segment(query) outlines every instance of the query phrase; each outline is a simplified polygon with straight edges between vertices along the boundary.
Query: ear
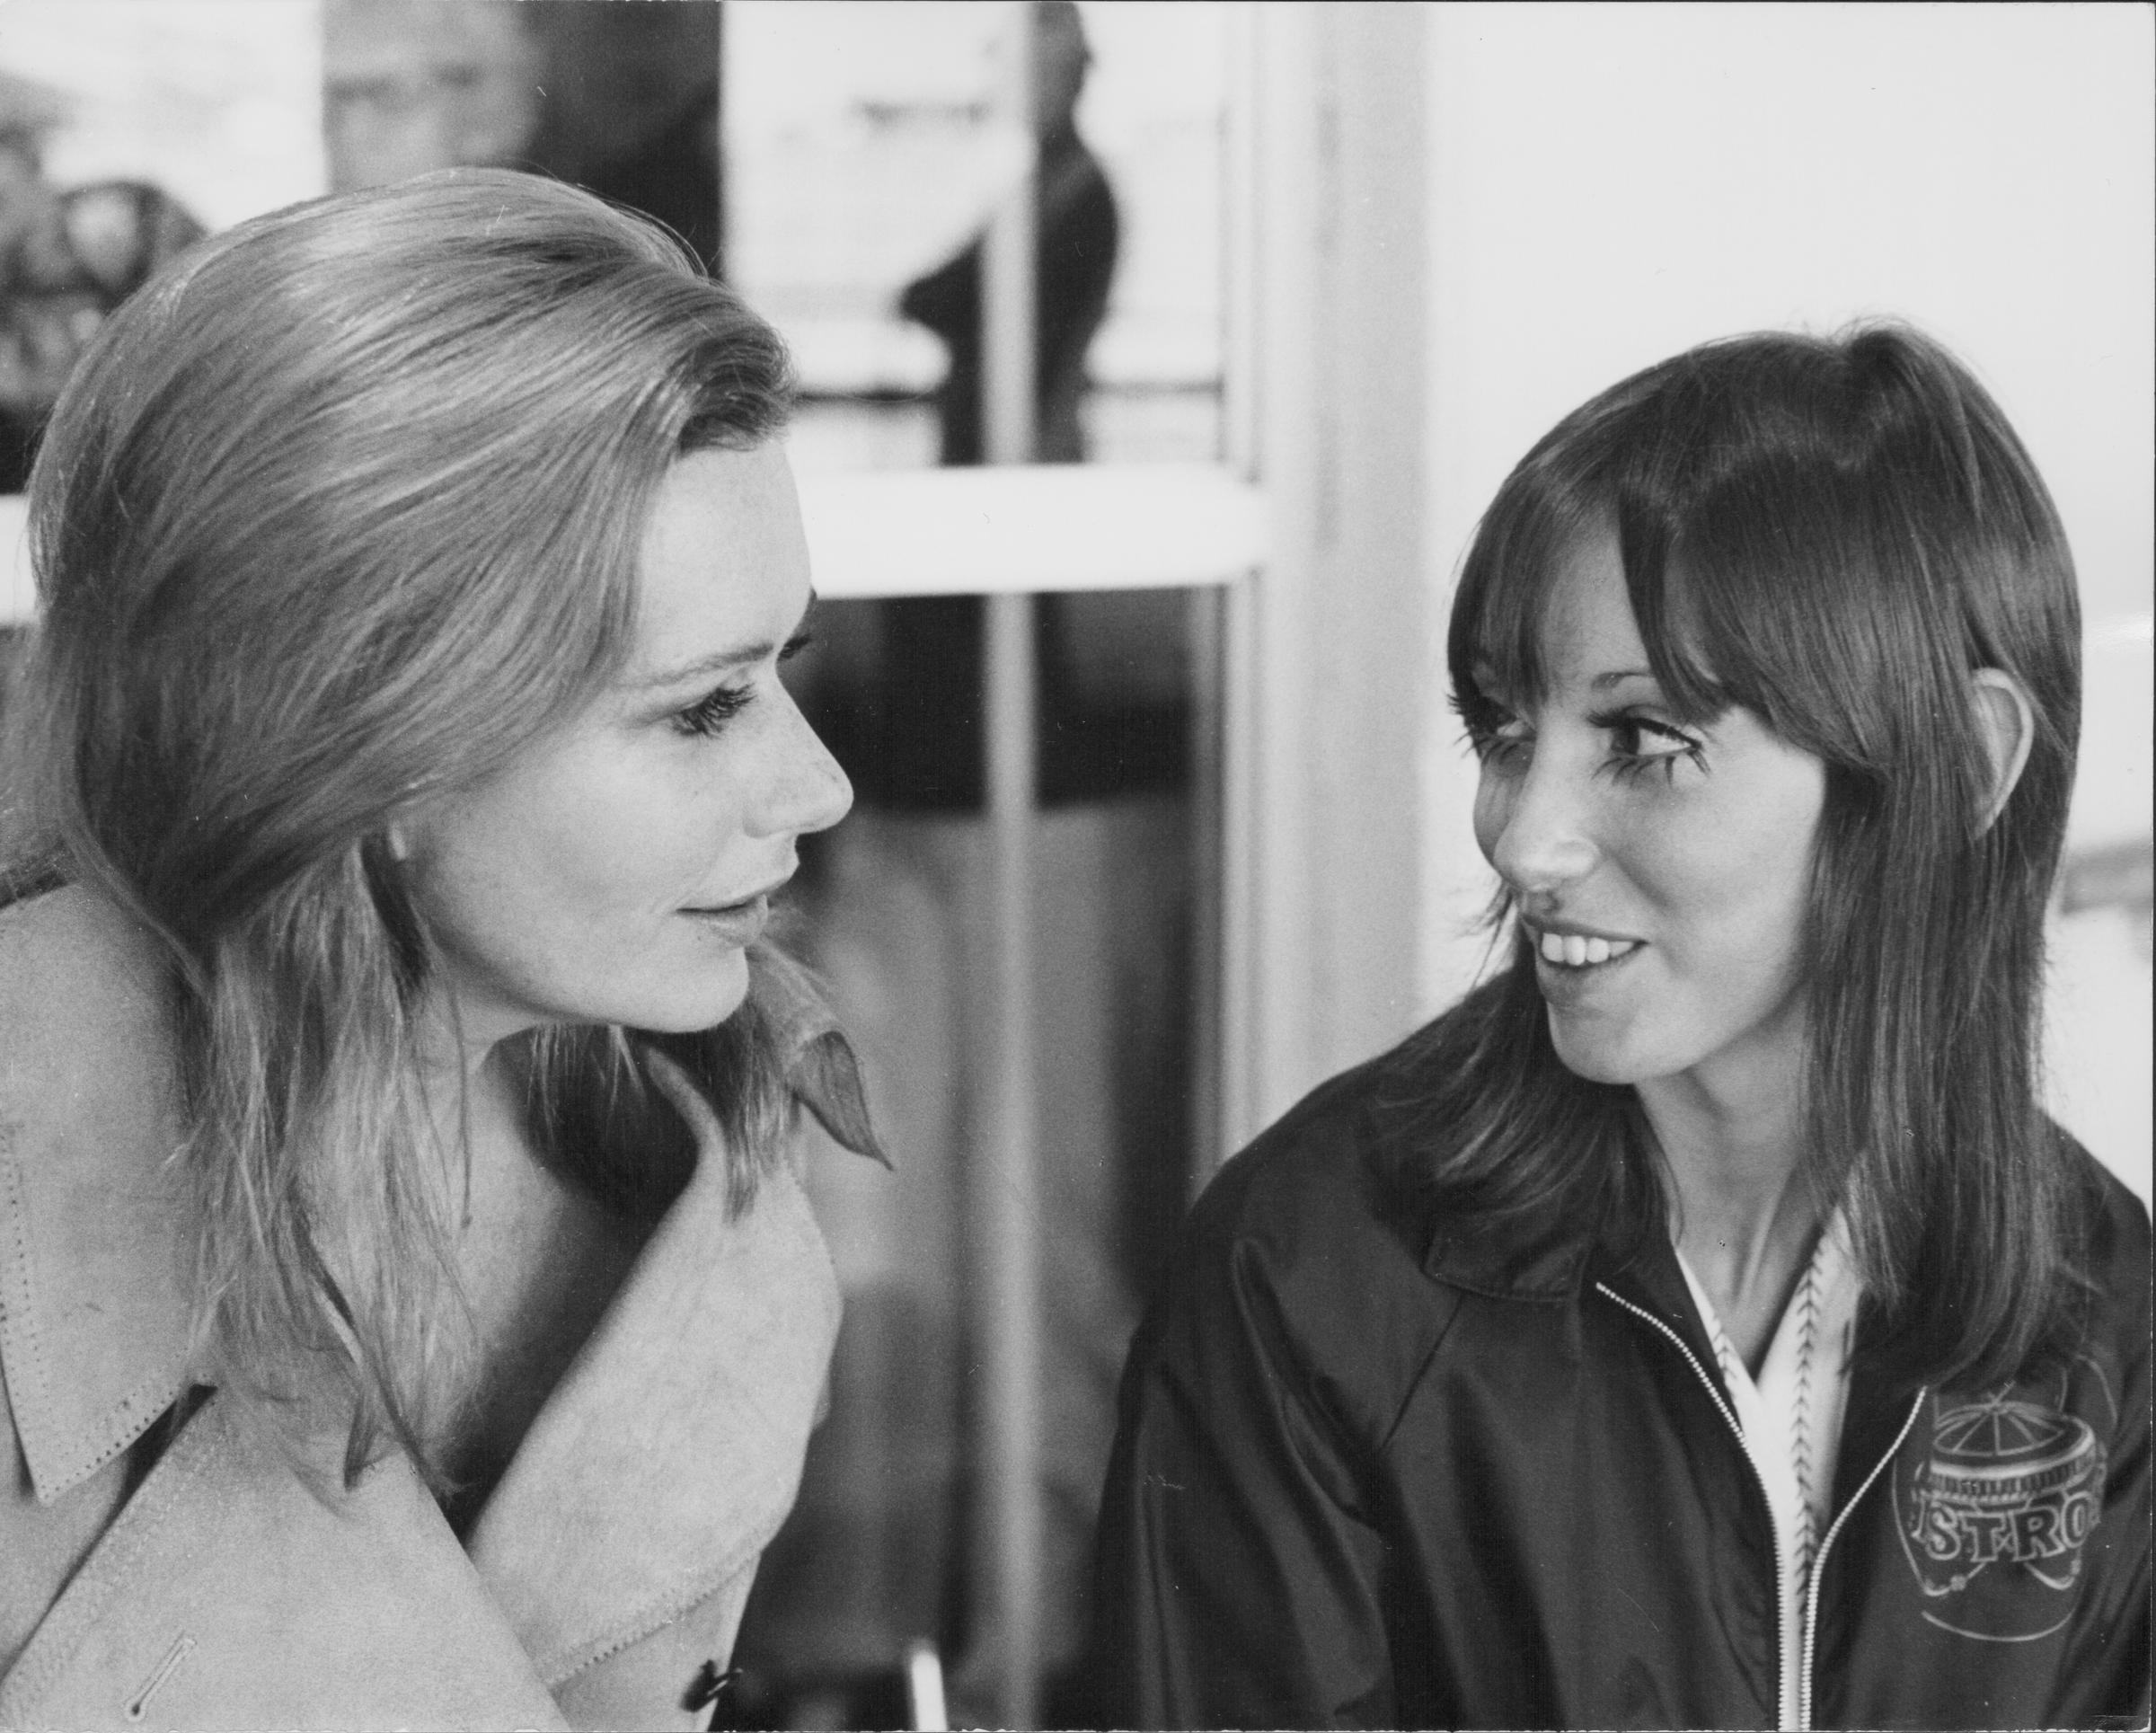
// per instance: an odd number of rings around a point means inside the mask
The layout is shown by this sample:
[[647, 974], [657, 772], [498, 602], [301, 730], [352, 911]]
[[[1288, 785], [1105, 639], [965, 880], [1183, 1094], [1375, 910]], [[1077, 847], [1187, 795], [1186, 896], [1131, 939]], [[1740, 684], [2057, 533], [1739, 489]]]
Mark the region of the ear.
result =
[[2022, 774], [2033, 743], [2036, 723], [2034, 707], [2024, 685], [2013, 676], [1994, 667], [1976, 669], [1970, 676], [1973, 711], [1986, 747], [1991, 771], [1990, 790], [1977, 834], [1987, 831], [1997, 818]]

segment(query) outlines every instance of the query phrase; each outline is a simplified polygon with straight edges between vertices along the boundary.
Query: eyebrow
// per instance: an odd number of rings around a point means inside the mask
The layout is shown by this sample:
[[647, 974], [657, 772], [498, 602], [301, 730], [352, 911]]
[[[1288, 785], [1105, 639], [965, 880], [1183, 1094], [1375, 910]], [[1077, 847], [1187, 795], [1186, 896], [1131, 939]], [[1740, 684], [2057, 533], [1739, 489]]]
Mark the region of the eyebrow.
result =
[[1640, 679], [1653, 680], [1657, 677], [1650, 669], [1639, 668], [1608, 671], [1595, 676], [1590, 682], [1590, 688], [1598, 691], [1610, 689], [1629, 680]]
[[766, 639], [725, 649], [668, 669], [632, 678], [626, 685], [632, 692], [643, 693], [681, 685], [699, 676], [705, 677], [757, 663], [803, 640], [820, 599], [812, 588], [808, 603], [791, 634], [781, 644]]

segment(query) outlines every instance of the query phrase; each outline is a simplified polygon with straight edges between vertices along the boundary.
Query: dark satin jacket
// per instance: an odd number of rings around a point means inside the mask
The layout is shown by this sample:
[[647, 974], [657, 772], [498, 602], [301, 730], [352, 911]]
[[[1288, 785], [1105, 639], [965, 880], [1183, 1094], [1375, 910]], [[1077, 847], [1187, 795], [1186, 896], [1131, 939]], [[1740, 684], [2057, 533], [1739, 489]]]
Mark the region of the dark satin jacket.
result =
[[1813, 1636], [1781, 1653], [1773, 1523], [1701, 1322], [1666, 1238], [1627, 1262], [1595, 1232], [1564, 1226], [1506, 1241], [1440, 1219], [1398, 1181], [1412, 1155], [1374, 1110], [1403, 1083], [1397, 1054], [1326, 1084], [1224, 1170], [1196, 1208], [1174, 1277], [1133, 1344], [1101, 1521], [1096, 1662], [1104, 1725], [1143, 1727], [2145, 1726], [2150, 1694], [2150, 1223], [2142, 1203], [2088, 1162], [2103, 1198], [2095, 1260], [2101, 1291], [2081, 1348], [2067, 1367], [2006, 1389], [1952, 1392], [1886, 1383], [1859, 1331], [1833, 1502], [1813, 1575]]

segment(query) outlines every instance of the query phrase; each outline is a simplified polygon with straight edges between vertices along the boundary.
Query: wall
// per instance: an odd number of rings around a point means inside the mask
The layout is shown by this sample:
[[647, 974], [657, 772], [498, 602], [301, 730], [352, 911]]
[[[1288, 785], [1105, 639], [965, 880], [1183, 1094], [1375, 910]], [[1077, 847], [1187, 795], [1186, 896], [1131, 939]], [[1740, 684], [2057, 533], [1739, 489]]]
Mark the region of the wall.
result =
[[[2156, 147], [2150, 74], [2156, 13], [2143, 6], [1454, 5], [1429, 13], [1429, 572], [1439, 591], [1432, 657], [1439, 657], [1452, 574], [1479, 513], [1515, 459], [1564, 411], [1630, 371], [1706, 338], [1768, 325], [1828, 329], [1861, 314], [1898, 314], [1934, 332], [1972, 361], [2017, 424], [2057, 496], [2076, 553], [2091, 631], [2090, 698], [2076, 843], [2149, 832], [2148, 615], [2152, 590], [2152, 281]], [[1420, 981], [1426, 1013], [1457, 995], [1482, 956], [1468, 929], [1489, 884], [1467, 828], [1472, 773], [1443, 708], [1430, 704], [1422, 750], [1424, 848]], [[2126, 925], [2074, 995], [2089, 1027], [2139, 1018], [2139, 1078], [2061, 1076], [2083, 1120], [2148, 1182], [2146, 917], [2136, 966]]]
[[1230, 1025], [1223, 1092], [1227, 1148], [1236, 1146], [1325, 1077], [1388, 1046], [1418, 1020], [1415, 934], [1420, 893], [1418, 756], [1427, 729], [1428, 618], [1424, 385], [1417, 359], [1427, 351], [1427, 33], [1432, 10], [1370, 1], [1255, 5], [1244, 11], [1241, 70], [1249, 99], [1228, 149], [1229, 447], [1268, 494], [1271, 553], [1251, 600], [1248, 644], [1231, 625], [1230, 760], [1250, 754], [1251, 823], [1227, 822], [1248, 846], [1231, 850], [1224, 949]]

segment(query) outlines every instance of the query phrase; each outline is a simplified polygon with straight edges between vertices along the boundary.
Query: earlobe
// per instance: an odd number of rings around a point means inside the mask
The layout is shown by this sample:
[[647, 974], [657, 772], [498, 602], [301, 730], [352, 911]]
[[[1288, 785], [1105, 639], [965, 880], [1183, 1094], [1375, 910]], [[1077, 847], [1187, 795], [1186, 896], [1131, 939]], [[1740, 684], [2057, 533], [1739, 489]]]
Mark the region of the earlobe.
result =
[[1976, 669], [1970, 676], [1974, 712], [1986, 747], [1991, 771], [1990, 791], [1977, 831], [1981, 835], [1993, 825], [2023, 772], [2033, 743], [2035, 729], [2034, 706], [2024, 685], [2011, 675], [1994, 667]]

